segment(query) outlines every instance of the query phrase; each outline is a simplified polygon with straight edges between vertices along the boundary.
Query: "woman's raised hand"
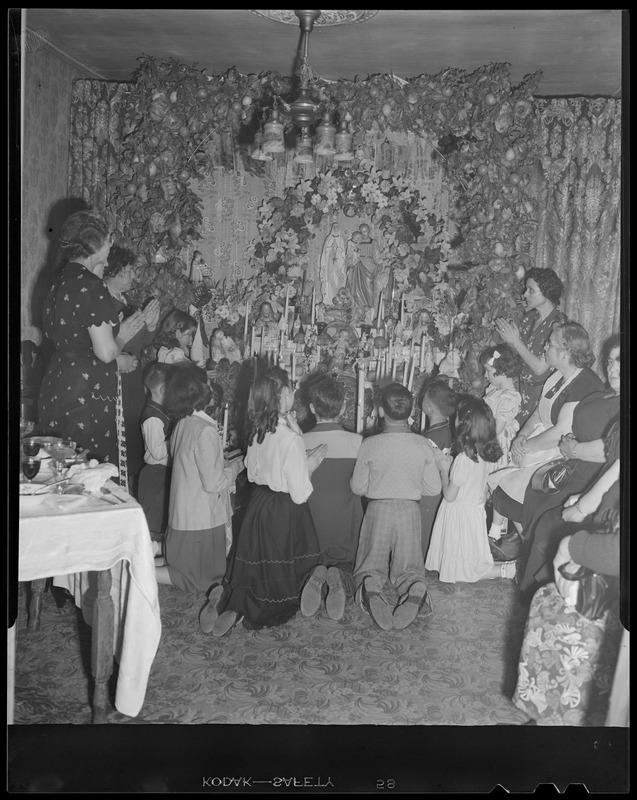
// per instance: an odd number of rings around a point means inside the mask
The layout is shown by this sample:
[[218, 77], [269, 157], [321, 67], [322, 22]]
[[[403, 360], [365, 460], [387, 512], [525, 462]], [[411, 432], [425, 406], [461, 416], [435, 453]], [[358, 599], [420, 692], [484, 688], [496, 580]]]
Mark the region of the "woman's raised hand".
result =
[[142, 312], [147, 329], [151, 332], [155, 330], [159, 322], [160, 310], [160, 304], [158, 299], [152, 298], [145, 307]]
[[307, 451], [307, 457], [309, 470], [311, 474], [321, 463], [327, 454], [328, 448], [328, 444], [321, 444], [314, 448]]
[[506, 343], [510, 344], [515, 347], [516, 343], [520, 343], [519, 329], [515, 324], [501, 318], [497, 318], [495, 321], [495, 326], [498, 333]]
[[145, 322], [144, 312], [137, 310], [120, 324], [118, 336], [122, 343], [126, 343], [142, 329], [146, 323]]

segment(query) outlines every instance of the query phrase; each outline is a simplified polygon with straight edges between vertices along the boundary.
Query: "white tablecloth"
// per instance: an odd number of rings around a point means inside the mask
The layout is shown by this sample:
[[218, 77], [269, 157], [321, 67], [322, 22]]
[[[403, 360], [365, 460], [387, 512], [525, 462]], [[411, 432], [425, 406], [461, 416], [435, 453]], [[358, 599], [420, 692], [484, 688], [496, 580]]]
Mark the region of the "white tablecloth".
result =
[[112, 579], [111, 595], [114, 605], [114, 654], [119, 663], [119, 670], [115, 702], [116, 707], [123, 715], [136, 716], [142, 708], [150, 670], [160, 641], [161, 625], [157, 585], [150, 537], [143, 509], [122, 489], [114, 486], [114, 492], [127, 502], [119, 505], [110, 505], [100, 497], [64, 495], [51, 495], [40, 501], [29, 498], [20, 498], [19, 581], [26, 581], [55, 576], [55, 583], [70, 590], [89, 624], [92, 618], [92, 592], [87, 590], [96, 580], [86, 572], [111, 569]]

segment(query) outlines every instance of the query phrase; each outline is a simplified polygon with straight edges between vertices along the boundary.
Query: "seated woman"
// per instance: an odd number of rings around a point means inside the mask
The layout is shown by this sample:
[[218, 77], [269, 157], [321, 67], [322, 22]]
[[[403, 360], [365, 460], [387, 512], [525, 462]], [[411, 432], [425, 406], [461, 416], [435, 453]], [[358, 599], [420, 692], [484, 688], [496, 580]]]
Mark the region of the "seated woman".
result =
[[593, 482], [604, 469], [607, 458], [616, 459], [618, 454], [609, 454], [608, 448], [613, 446], [613, 440], [619, 440], [620, 342], [619, 336], [615, 335], [608, 340], [605, 348], [608, 353], [606, 364], [609, 387], [607, 391], [589, 395], [576, 405], [573, 415], [573, 434], [563, 439], [560, 448], [564, 456], [568, 457], [573, 470], [566, 484], [560, 491], [553, 494], [546, 494], [528, 487], [525, 494], [522, 512], [522, 525], [525, 543], [523, 554], [524, 565], [520, 585], [521, 591], [530, 591], [551, 580], [552, 574], [551, 564], [561, 538], [565, 535], [561, 517], [562, 506], [566, 498], [582, 491]]
[[511, 519], [518, 523], [522, 523], [522, 505], [527, 487], [535, 470], [541, 465], [561, 455], [558, 446], [562, 436], [571, 432], [574, 409], [577, 403], [589, 394], [605, 390], [603, 382], [590, 367], [594, 360], [587, 331], [575, 321], [555, 325], [545, 348], [547, 364], [555, 370], [545, 382], [539, 402], [535, 410], [524, 424], [511, 445], [511, 457], [518, 467], [509, 467], [492, 473], [489, 477], [489, 485], [496, 490], [492, 494], [493, 510], [493, 524], [504, 526], [506, 519]]
[[[577, 507], [596, 508], [591, 530], [583, 530], [580, 522], [575, 528], [575, 532], [562, 538], [553, 562], [554, 580], [538, 589], [532, 600], [520, 657], [517, 686], [513, 696], [513, 703], [541, 725], [601, 726], [609, 723], [609, 699], [614, 695], [614, 719], [627, 714], [626, 683], [622, 691], [610, 690], [619, 666], [622, 629], [617, 612], [619, 597], [617, 582], [620, 567], [619, 524], [619, 460], [613, 463], [584, 495], [568, 499], [569, 506], [559, 510], [564, 520], [581, 521], [585, 516]], [[595, 620], [579, 614], [575, 606], [578, 582], [564, 578], [558, 569], [563, 565], [570, 574], [581, 565], [608, 577], [611, 607]]]

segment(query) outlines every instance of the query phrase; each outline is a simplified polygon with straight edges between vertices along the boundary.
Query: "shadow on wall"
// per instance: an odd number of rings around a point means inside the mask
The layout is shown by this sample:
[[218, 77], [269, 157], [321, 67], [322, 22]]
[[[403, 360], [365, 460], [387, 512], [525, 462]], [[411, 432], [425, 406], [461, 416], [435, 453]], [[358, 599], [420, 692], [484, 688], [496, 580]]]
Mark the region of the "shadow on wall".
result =
[[[40, 268], [34, 281], [30, 303], [30, 324], [42, 330], [42, 319], [44, 304], [48, 295], [59, 266], [58, 261], [58, 244], [62, 226], [67, 217], [78, 211], [90, 209], [85, 201], [79, 198], [65, 198], [54, 203], [50, 210], [43, 233], [48, 240], [47, 255], [44, 263]], [[43, 332], [41, 349], [44, 364], [47, 364], [53, 349], [52, 343], [45, 337]]]

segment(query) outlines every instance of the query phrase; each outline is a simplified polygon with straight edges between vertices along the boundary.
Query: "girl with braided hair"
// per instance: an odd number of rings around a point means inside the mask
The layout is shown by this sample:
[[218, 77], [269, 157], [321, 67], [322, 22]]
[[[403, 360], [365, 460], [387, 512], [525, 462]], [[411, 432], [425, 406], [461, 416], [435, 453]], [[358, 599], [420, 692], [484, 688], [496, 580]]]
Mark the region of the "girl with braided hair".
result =
[[247, 508], [223, 583], [212, 590], [200, 616], [200, 629], [215, 636], [225, 636], [242, 618], [244, 627], [254, 629], [284, 624], [296, 614], [300, 606], [300, 594], [309, 576], [320, 561], [320, 547], [307, 500], [313, 490], [310, 476], [326, 455], [327, 445], [320, 445], [306, 453], [303, 437], [292, 411], [294, 397], [286, 371], [275, 366], [257, 375], [250, 390], [247, 411], [246, 429], [248, 445], [245, 461], [248, 479], [253, 485]]

